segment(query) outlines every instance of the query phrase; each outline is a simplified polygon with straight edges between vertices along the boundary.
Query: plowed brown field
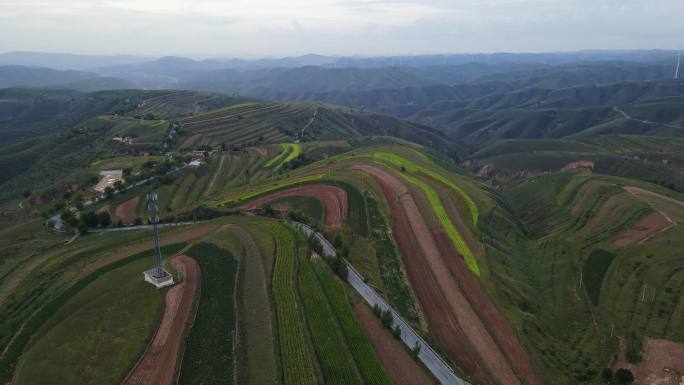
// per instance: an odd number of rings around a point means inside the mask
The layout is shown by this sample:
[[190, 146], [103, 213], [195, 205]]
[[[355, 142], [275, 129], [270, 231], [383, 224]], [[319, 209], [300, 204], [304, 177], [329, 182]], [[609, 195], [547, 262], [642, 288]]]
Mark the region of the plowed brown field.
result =
[[269, 202], [283, 197], [296, 196], [312, 197], [321, 201], [324, 206], [325, 212], [325, 222], [327, 226], [334, 230], [342, 227], [342, 222], [346, 219], [348, 210], [347, 195], [344, 189], [334, 186], [318, 184], [299, 186], [280, 191], [278, 191], [245, 203], [242, 207], [249, 210], [258, 208]]
[[625, 361], [625, 347], [624, 341], [620, 341], [620, 347], [619, 358], [614, 367], [615, 369], [626, 368], [632, 371], [635, 377], [635, 383], [642, 385], [681, 385], [684, 381], [684, 344], [661, 339], [655, 339], [645, 338], [644, 343], [644, 358], [639, 364], [631, 364]]
[[430, 231], [413, 198], [400, 180], [381, 168], [357, 163], [354, 167], [368, 173], [377, 181], [386, 197], [392, 211], [394, 220], [393, 229], [413, 285], [420, 302], [424, 308], [430, 329], [446, 347], [450, 358], [479, 383], [488, 384], [518, 384], [515, 375], [464, 297], [445, 264]]
[[[430, 229], [410, 193], [400, 180], [381, 168], [357, 163], [354, 168], [360, 169], [371, 175], [379, 184], [389, 203], [394, 218], [393, 229], [413, 285], [426, 314], [431, 331], [445, 346], [451, 359], [479, 383], [518, 384], [520, 378], [527, 384], [542, 384], [543, 382], [534, 370], [513, 332], [503, 317], [491, 303], [474, 276], [469, 272], [448, 238], [441, 228]], [[421, 202], [425, 208], [427, 202]]]
[[178, 365], [179, 350], [182, 345], [183, 334], [191, 315], [199, 283], [199, 267], [193, 259], [186, 256], [176, 256], [171, 261], [172, 266], [180, 273], [183, 281], [169, 289], [166, 295], [164, 313], [158, 329], [152, 342], [145, 352], [140, 360], [124, 382], [125, 385], [170, 385], [176, 382], [176, 369]]
[[672, 226], [674, 224], [665, 216], [659, 212], [655, 212], [645, 217], [635, 224], [634, 227], [625, 230], [613, 238], [612, 243], [619, 246], [626, 246], [634, 243], [646, 241], [647, 240], [656, 234]]
[[355, 310], [371, 340], [372, 343], [388, 373], [396, 385], [433, 385], [433, 383], [407, 352], [391, 334], [385, 329], [377, 318], [368, 307], [362, 304], [356, 304]]
[[134, 222], [136, 217], [135, 211], [137, 206], [139, 202], [139, 197], [135, 197], [130, 199], [125, 202], [120, 204], [116, 206], [114, 213], [115, 221], [119, 219], [125, 224], [129, 224]]

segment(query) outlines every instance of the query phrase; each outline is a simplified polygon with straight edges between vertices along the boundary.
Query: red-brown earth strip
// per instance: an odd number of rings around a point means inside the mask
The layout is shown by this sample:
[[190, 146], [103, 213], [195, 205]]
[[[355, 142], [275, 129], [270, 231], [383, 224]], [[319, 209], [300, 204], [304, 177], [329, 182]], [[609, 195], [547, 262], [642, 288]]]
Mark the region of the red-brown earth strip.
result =
[[348, 210], [347, 195], [345, 190], [336, 186], [316, 184], [299, 186], [272, 193], [245, 203], [242, 207], [246, 209], [251, 210], [258, 208], [271, 201], [281, 198], [295, 196], [311, 197], [317, 199], [322, 202], [325, 212], [325, 223], [330, 229], [335, 230], [341, 228], [344, 220], [346, 219]]
[[373, 345], [379, 356], [382, 363], [389, 375], [396, 385], [432, 385], [434, 384], [408, 353], [380, 322], [368, 307], [362, 304], [355, 305], [355, 311], [369, 336]]
[[[441, 258], [436, 251], [434, 241], [407, 189], [399, 180], [378, 167], [362, 164], [355, 164], [354, 168], [367, 172], [378, 182], [389, 203], [394, 219], [393, 230], [413, 286], [424, 310], [430, 329], [444, 346], [450, 358], [479, 384], [517, 384], [517, 380], [499, 351], [483, 331], [480, 320], [474, 315], [457, 287], [447, 283], [449, 273], [447, 268], [437, 269], [433, 268]], [[440, 282], [451, 287], [448, 291], [439, 286]], [[465, 309], [452, 307], [457, 304], [463, 305]], [[472, 333], [466, 337], [464, 331]], [[483, 344], [475, 346], [476, 342]]]

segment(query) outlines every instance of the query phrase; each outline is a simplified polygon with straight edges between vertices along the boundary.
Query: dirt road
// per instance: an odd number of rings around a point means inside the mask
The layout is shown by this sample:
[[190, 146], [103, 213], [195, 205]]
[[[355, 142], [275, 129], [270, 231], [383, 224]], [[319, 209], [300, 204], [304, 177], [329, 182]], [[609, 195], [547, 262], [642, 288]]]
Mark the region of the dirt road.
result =
[[164, 314], [154, 339], [140, 360], [124, 382], [125, 385], [172, 385], [176, 379], [176, 369], [178, 365], [178, 352], [182, 345], [182, 339], [184, 331], [190, 318], [199, 283], [199, 267], [193, 259], [186, 256], [176, 256], [171, 260], [171, 264], [181, 275], [182, 281], [169, 289], [166, 293]]

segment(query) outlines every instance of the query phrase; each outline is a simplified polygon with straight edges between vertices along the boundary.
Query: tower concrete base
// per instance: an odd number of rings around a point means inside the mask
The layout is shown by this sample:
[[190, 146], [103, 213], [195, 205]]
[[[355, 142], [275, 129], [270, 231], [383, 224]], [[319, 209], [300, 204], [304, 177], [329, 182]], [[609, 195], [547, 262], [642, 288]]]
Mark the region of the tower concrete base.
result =
[[173, 275], [172, 275], [164, 270], [161, 277], [157, 276], [157, 268], [153, 268], [143, 272], [145, 282], [146, 281], [153, 285], [158, 289], [165, 287], [170, 286], [174, 284]]

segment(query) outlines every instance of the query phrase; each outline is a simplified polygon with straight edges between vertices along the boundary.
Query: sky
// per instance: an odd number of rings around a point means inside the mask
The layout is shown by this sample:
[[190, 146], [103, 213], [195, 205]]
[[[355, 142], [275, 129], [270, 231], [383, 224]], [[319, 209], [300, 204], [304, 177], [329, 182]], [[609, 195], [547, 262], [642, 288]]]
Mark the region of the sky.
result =
[[151, 56], [176, 55], [195, 57], [273, 57], [314, 53], [330, 55], [360, 55], [364, 56], [479, 52], [539, 52], [596, 49], [679, 48], [684, 45], [684, 0], [676, 0], [324, 0], [0, 0], [0, 51], [36, 51], [90, 54], [130, 54]]

